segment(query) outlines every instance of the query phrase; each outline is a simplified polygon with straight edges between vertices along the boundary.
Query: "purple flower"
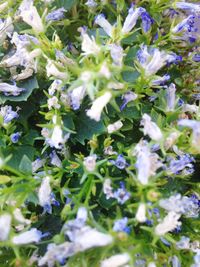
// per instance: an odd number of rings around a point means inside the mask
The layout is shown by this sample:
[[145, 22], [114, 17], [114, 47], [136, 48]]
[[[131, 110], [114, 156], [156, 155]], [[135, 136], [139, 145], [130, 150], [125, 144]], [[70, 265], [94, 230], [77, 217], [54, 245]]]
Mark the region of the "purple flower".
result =
[[64, 18], [65, 16], [65, 14], [63, 14], [67, 11], [63, 8], [59, 8], [59, 9], [53, 11], [46, 16], [46, 20], [49, 21], [58, 21]]
[[124, 204], [130, 197], [130, 193], [127, 191], [123, 182], [120, 183], [120, 188], [118, 188], [115, 192], [114, 190], [113, 196], [116, 200], [117, 198], [118, 203], [120, 204]]
[[195, 54], [192, 58], [192, 60], [196, 62], [200, 62], [200, 54]]
[[123, 155], [120, 154], [120, 156], [119, 154], [116, 160], [111, 160], [111, 161], [118, 169], [122, 169], [126, 168], [127, 164], [127, 163]]
[[192, 163], [195, 162], [194, 158], [188, 154], [185, 154], [178, 156], [177, 159], [170, 159], [169, 165], [169, 169], [172, 173], [176, 174], [180, 174], [181, 173], [185, 175], [192, 174], [194, 172], [194, 168]]
[[141, 15], [142, 23], [142, 27], [145, 33], [149, 31], [150, 30], [151, 26], [154, 22], [154, 21], [148, 13], [149, 12], [144, 11]]
[[17, 132], [15, 133], [13, 133], [10, 138], [11, 138], [12, 143], [17, 143], [21, 135], [21, 133]]
[[130, 233], [130, 227], [127, 227], [128, 219], [129, 218], [125, 217], [124, 218], [117, 220], [114, 222], [113, 231], [118, 232], [124, 232], [128, 234]]

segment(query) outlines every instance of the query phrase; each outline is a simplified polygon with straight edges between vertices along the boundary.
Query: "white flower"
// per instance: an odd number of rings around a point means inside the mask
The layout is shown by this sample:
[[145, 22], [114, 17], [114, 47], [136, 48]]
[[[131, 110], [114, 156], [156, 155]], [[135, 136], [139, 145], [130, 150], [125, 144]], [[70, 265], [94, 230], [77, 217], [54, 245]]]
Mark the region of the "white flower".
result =
[[186, 119], [182, 119], [178, 121], [178, 125], [181, 126], [183, 126], [191, 128], [193, 130], [192, 143], [193, 147], [197, 149], [198, 150], [199, 150], [200, 144], [200, 122], [198, 121]]
[[22, 224], [29, 225], [31, 222], [31, 220], [25, 218], [22, 213], [20, 209], [18, 208], [16, 208], [13, 212], [14, 217], [18, 222]]
[[156, 264], [154, 262], [150, 262], [147, 267], [156, 267]]
[[11, 85], [7, 83], [0, 83], [0, 92], [2, 92], [6, 95], [10, 95], [17, 96], [26, 89], [23, 88], [20, 88], [15, 85]]
[[95, 154], [91, 155], [87, 157], [84, 158], [83, 164], [88, 172], [92, 172], [94, 171], [96, 167], [96, 162], [97, 156], [98, 155]]
[[46, 67], [47, 77], [53, 76], [57, 78], [57, 79], [64, 80], [68, 79], [68, 73], [66, 72], [62, 72], [58, 70], [58, 69], [52, 60], [48, 59]]
[[95, 23], [99, 25], [99, 26], [103, 28], [103, 29], [107, 34], [108, 36], [112, 37], [113, 29], [113, 27], [108, 21], [103, 14], [100, 14], [96, 17], [95, 22]]
[[172, 267], [181, 267], [181, 263], [178, 257], [176, 256], [172, 256], [170, 259], [170, 260], [172, 263]]
[[92, 36], [90, 37], [86, 32], [84, 28], [80, 28], [82, 39], [82, 44], [81, 48], [84, 53], [82, 54], [86, 56], [89, 55], [95, 55], [95, 56], [99, 54], [100, 50], [100, 48], [97, 44], [95, 40], [94, 36]]
[[35, 32], [38, 33], [44, 32], [44, 26], [41, 19], [35, 6], [33, 6], [33, 1], [31, 0], [23, 0], [19, 8], [20, 12], [20, 16], [21, 16], [24, 22], [25, 22], [32, 27]]
[[162, 236], [171, 231], [175, 229], [176, 227], [181, 225], [181, 222], [178, 221], [181, 216], [181, 214], [178, 214], [173, 211], [170, 211], [166, 216], [161, 223], [160, 223], [155, 227], [155, 231], [156, 235]]
[[52, 107], [56, 109], [59, 109], [61, 107], [59, 103], [58, 102], [58, 98], [56, 96], [52, 96], [54, 97], [49, 98], [47, 102], [48, 104], [48, 109], [51, 110], [52, 108]]
[[140, 7], [135, 9], [132, 7], [131, 7], [128, 12], [128, 14], [126, 18], [122, 29], [122, 33], [125, 34], [129, 33], [133, 28], [136, 24], [137, 21], [139, 17], [145, 10], [144, 8]]
[[106, 62], [104, 62], [101, 66], [99, 73], [99, 74], [107, 79], [110, 79], [112, 74], [111, 73], [108, 66]]
[[6, 241], [8, 238], [10, 232], [11, 222], [11, 215], [9, 214], [2, 214], [0, 217], [0, 241]]
[[136, 214], [136, 217], [135, 217], [138, 222], [142, 223], [146, 221], [147, 220], [146, 215], [146, 207], [144, 203], [140, 203]]
[[[162, 166], [162, 164], [159, 160], [159, 158], [157, 154], [155, 153], [151, 153], [150, 151], [147, 143], [143, 141], [140, 141], [136, 146], [134, 150], [134, 154], [136, 155], [137, 159], [136, 163], [137, 173], [137, 178], [140, 182], [141, 184], [146, 185], [147, 185], [150, 177], [156, 174], [156, 170]], [[144, 167], [145, 165], [145, 169]]]
[[60, 80], [54, 80], [52, 84], [50, 86], [48, 90], [49, 95], [53, 96], [55, 93], [55, 92], [60, 90], [62, 88], [60, 88], [62, 84], [62, 81]]
[[62, 163], [60, 159], [54, 150], [50, 155], [51, 160], [51, 164], [55, 166], [60, 168], [62, 165]]
[[151, 139], [155, 141], [159, 141], [163, 137], [162, 133], [160, 129], [156, 124], [157, 123], [152, 122], [151, 118], [148, 114], [144, 114], [142, 118], [141, 125], [145, 127], [143, 129], [144, 135], [148, 135]]
[[44, 159], [37, 158], [36, 160], [32, 162], [32, 172], [34, 173], [44, 165], [45, 161]]
[[14, 26], [13, 26], [11, 17], [7, 17], [4, 21], [1, 19], [0, 20], [0, 44], [2, 44], [5, 40], [8, 37], [6, 36], [11, 36], [12, 33], [14, 29]]
[[123, 125], [123, 123], [119, 120], [115, 122], [116, 123], [110, 124], [108, 125], [107, 128], [108, 133], [110, 134], [114, 132], [119, 130]]
[[102, 111], [104, 107], [108, 104], [112, 97], [112, 94], [109, 92], [104, 93], [102, 96], [99, 97], [95, 100], [94, 101], [91, 108], [87, 111], [87, 116], [88, 116], [92, 119], [96, 121], [100, 121]]
[[32, 243], [34, 242], [35, 243], [39, 242], [42, 236], [42, 235], [41, 231], [37, 230], [36, 228], [32, 228], [31, 230], [21, 233], [20, 234], [13, 237], [12, 239], [12, 243], [16, 245], [20, 245]]
[[173, 146], [177, 140], [179, 138], [180, 134], [179, 132], [172, 132], [166, 139], [164, 143], [164, 146], [166, 150], [167, 150]]
[[47, 177], [43, 178], [41, 185], [38, 191], [38, 193], [39, 205], [43, 207], [45, 211], [47, 210], [50, 214], [51, 212], [51, 193], [50, 178], [49, 176], [45, 176]]
[[103, 192], [106, 196], [106, 199], [112, 198], [113, 196], [113, 189], [111, 185], [111, 179], [107, 178], [107, 180], [106, 178], [103, 184]]
[[187, 104], [183, 104], [182, 109], [183, 112], [198, 113], [199, 111], [199, 106], [192, 104], [194, 105]]
[[167, 111], [173, 111], [175, 107], [176, 101], [176, 96], [175, 91], [176, 93], [176, 88], [174, 83], [171, 83], [169, 87], [167, 87]]
[[56, 147], [54, 148], [58, 149], [62, 148], [62, 146], [67, 140], [69, 136], [69, 134], [66, 134], [63, 138], [63, 132], [60, 125], [55, 125], [53, 129], [52, 134], [50, 138], [47, 138], [47, 142], [50, 146], [51, 147]]
[[71, 105], [73, 109], [74, 110], [75, 110], [79, 109], [82, 101], [85, 95], [86, 91], [86, 87], [82, 85], [80, 86], [75, 88], [69, 93]]
[[109, 45], [111, 57], [113, 59], [113, 63], [118, 66], [121, 67], [122, 65], [123, 58], [124, 54], [123, 52], [124, 52], [122, 47], [120, 45], [114, 44], [110, 44], [112, 45]]
[[111, 258], [106, 259], [101, 262], [100, 267], [122, 267], [130, 261], [130, 257], [128, 253], [122, 253], [124, 254], [119, 254], [109, 257]]

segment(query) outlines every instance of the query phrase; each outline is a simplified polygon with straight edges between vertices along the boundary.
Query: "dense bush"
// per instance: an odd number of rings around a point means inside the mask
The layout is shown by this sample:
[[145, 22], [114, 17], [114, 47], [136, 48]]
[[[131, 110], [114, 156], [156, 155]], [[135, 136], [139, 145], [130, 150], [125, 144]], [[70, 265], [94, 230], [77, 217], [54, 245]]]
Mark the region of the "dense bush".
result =
[[0, 202], [1, 206], [0, 219], [0, 266], [10, 266], [23, 267], [29, 266], [120, 267], [153, 267], [157, 266], [188, 267], [200, 267], [200, 223], [199, 219], [200, 207], [199, 161], [200, 145], [200, 88], [199, 71], [200, 53], [199, 47], [200, 35], [200, 5], [197, 1], [155, 0], [128, 1], [120, 0], [90, 0], [86, 1], [68, 0], [7, 0], [0, 2], [1, 19], [0, 24], [0, 105]]

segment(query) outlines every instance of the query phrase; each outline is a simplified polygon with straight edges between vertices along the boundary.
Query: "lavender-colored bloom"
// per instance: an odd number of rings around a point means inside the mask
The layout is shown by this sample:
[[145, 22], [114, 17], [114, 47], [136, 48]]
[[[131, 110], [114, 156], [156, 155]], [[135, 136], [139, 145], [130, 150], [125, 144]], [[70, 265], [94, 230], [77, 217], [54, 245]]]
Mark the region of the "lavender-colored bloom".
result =
[[108, 36], [112, 37], [113, 27], [108, 21], [105, 17], [105, 15], [104, 14], [100, 14], [96, 16], [95, 20], [95, 24], [96, 24], [103, 28], [103, 29], [106, 33]]
[[57, 201], [54, 193], [52, 191], [50, 195], [50, 200], [51, 204], [58, 207], [59, 205], [60, 207], [60, 205], [59, 201]]
[[163, 135], [160, 129], [157, 125], [158, 124], [154, 123], [149, 115], [145, 113], [143, 116], [140, 124], [144, 127], [143, 129], [144, 135], [148, 135], [152, 140], [159, 141], [162, 139]]
[[176, 2], [175, 5], [175, 7], [180, 9], [185, 10], [192, 12], [200, 12], [200, 5], [198, 4], [191, 3], [185, 2]]
[[124, 52], [122, 47], [120, 45], [114, 44], [110, 44], [112, 45], [109, 45], [111, 57], [113, 61], [113, 63], [117, 66], [121, 67], [122, 65], [123, 58], [124, 54], [123, 52]]
[[118, 232], [124, 232], [129, 234], [130, 232], [130, 227], [127, 227], [128, 219], [129, 218], [125, 217], [124, 218], [117, 220], [114, 222], [113, 231]]
[[142, 27], [145, 33], [149, 31], [151, 27], [151, 26], [154, 22], [154, 21], [151, 17], [148, 12], [144, 11], [144, 13], [143, 11], [141, 15], [142, 23]]
[[129, 102], [134, 101], [136, 98], [137, 100], [138, 95], [130, 91], [126, 93], [122, 96], [123, 102], [121, 106], [120, 107], [121, 112], [126, 106]]
[[65, 12], [67, 11], [63, 8], [60, 8], [51, 12], [46, 16], [46, 20], [49, 21], [57, 21], [62, 20], [65, 16]]
[[176, 96], [175, 91], [176, 93], [176, 88], [174, 83], [172, 83], [168, 86], [170, 87], [167, 87], [166, 93], [167, 103], [167, 111], [173, 111], [175, 107], [176, 101]]
[[171, 246], [170, 242], [163, 237], [160, 237], [161, 242], [167, 246], [170, 247]]
[[[193, 164], [195, 161], [193, 157], [188, 154], [178, 155], [177, 159], [169, 159], [169, 169], [172, 173], [176, 174], [190, 174], [194, 172], [194, 169]], [[184, 172], [185, 169], [189, 170], [189, 173], [188, 172]]]
[[119, 154], [116, 160], [111, 160], [110, 162], [114, 164], [117, 168], [122, 170], [122, 169], [126, 168], [127, 164], [127, 163], [123, 155], [120, 154], [120, 156]]
[[181, 263], [178, 257], [174, 255], [175, 256], [172, 256], [170, 261], [172, 262], [172, 267], [181, 267]]
[[97, 3], [93, 0], [89, 0], [84, 4], [91, 8], [93, 8], [97, 6]]
[[189, 238], [185, 236], [181, 236], [181, 237], [180, 241], [176, 242], [176, 245], [177, 249], [189, 249], [190, 247], [190, 238]]
[[33, 228], [28, 231], [21, 233], [20, 234], [13, 237], [12, 239], [12, 243], [16, 245], [21, 245], [25, 244], [34, 243], [32, 242], [38, 243], [43, 236], [42, 232], [36, 229], [37, 228]]
[[158, 78], [151, 81], [151, 84], [154, 86], [164, 85], [166, 82], [170, 80], [170, 75], [166, 74], [162, 77]]
[[21, 135], [21, 133], [17, 132], [15, 133], [13, 133], [10, 138], [11, 138], [12, 143], [17, 143]]
[[22, 92], [26, 90], [24, 88], [20, 88], [15, 85], [11, 85], [7, 83], [0, 83], [0, 92], [1, 92], [5, 93], [3, 94], [7, 96], [11, 95], [13, 96], [17, 96]]
[[70, 99], [70, 103], [73, 109], [73, 110], [77, 110], [79, 109], [86, 92], [86, 90], [85, 86], [81, 85], [81, 86], [74, 88], [69, 94]]
[[12, 110], [12, 107], [7, 105], [6, 106], [2, 106], [0, 110], [0, 114], [3, 118], [4, 124], [7, 124], [13, 120], [14, 118], [18, 118], [19, 116], [17, 112]]
[[172, 33], [176, 34], [177, 33], [182, 32], [180, 31], [187, 30], [188, 32], [192, 32], [196, 31], [194, 27], [194, 22], [195, 16], [193, 15], [189, 15], [189, 16], [177, 25], [172, 29]]
[[53, 151], [52, 151], [51, 155], [50, 153], [51, 164], [59, 168], [62, 166], [62, 163], [55, 150]]
[[131, 196], [129, 192], [127, 191], [123, 182], [120, 183], [120, 188], [118, 188], [115, 192], [114, 190], [113, 196], [116, 200], [117, 198], [118, 203], [120, 204], [124, 204], [130, 197]]
[[136, 24], [137, 20], [142, 13], [146, 11], [145, 9], [141, 7], [137, 8], [135, 8], [132, 6], [129, 10], [122, 29], [122, 33], [125, 34], [129, 33], [133, 28]]
[[195, 54], [192, 58], [192, 60], [196, 62], [200, 62], [200, 54]]

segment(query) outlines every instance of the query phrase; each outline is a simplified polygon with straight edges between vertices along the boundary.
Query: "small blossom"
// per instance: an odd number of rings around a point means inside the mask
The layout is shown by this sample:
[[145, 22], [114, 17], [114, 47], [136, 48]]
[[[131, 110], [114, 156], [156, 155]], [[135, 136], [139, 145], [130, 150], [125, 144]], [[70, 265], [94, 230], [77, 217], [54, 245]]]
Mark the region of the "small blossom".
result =
[[142, 12], [141, 16], [142, 22], [142, 26], [143, 30], [145, 33], [149, 31], [150, 30], [152, 25], [154, 22], [154, 21], [148, 13], [149, 12], [143, 11], [145, 12]]
[[114, 190], [113, 196], [116, 200], [117, 198], [118, 203], [120, 204], [124, 204], [130, 197], [130, 193], [127, 191], [123, 182], [120, 183], [120, 188], [118, 188], [115, 192]]
[[178, 132], [173, 132], [165, 139], [164, 146], [166, 150], [167, 150], [173, 146], [176, 142], [180, 135], [180, 133]]
[[198, 113], [199, 111], [199, 106], [195, 105], [185, 104], [182, 105], [182, 110], [183, 112]]
[[175, 95], [176, 89], [175, 84], [171, 83], [169, 87], [167, 87], [166, 97], [167, 99], [167, 111], [174, 111], [175, 106], [176, 102], [176, 93]]
[[43, 236], [41, 231], [37, 230], [36, 228], [32, 228], [31, 230], [21, 233], [18, 235], [17, 235], [12, 238], [12, 243], [16, 245], [22, 245], [32, 243], [38, 243], [42, 237]]
[[112, 256], [111, 257], [106, 259], [101, 262], [100, 267], [120, 267], [124, 266], [126, 266], [124, 265], [129, 266], [127, 265], [130, 260], [130, 257], [128, 253], [122, 253], [124, 254], [119, 254]]
[[107, 199], [113, 198], [113, 189], [111, 185], [111, 181], [108, 177], [107, 180], [106, 178], [103, 184], [103, 192], [106, 196], [106, 200]]
[[122, 33], [125, 34], [129, 33], [134, 27], [135, 26], [137, 21], [139, 17], [145, 10], [145, 9], [141, 7], [137, 8], [131, 7], [128, 12], [128, 14], [125, 20], [124, 24], [122, 28]]
[[54, 151], [50, 154], [51, 164], [59, 168], [62, 166], [62, 163], [60, 159], [56, 153], [56, 151]]
[[137, 100], [138, 95], [130, 91], [126, 93], [122, 96], [123, 102], [121, 106], [120, 107], [121, 112], [126, 106], [129, 102], [134, 101], [136, 98]]
[[64, 80], [68, 79], [68, 74], [67, 72], [63, 72], [59, 71], [57, 67], [56, 66], [53, 61], [48, 59], [48, 61], [46, 67], [47, 77], [53, 76], [57, 78], [57, 79]]
[[109, 45], [109, 46], [111, 57], [112, 59], [114, 64], [117, 66], [121, 67], [122, 65], [124, 53], [123, 49], [120, 45], [114, 44], [113, 44]]
[[120, 156], [119, 154], [116, 160], [110, 160], [111, 163], [115, 165], [118, 169], [122, 169], [121, 170], [126, 168], [128, 164], [127, 163], [123, 155], [120, 154]]
[[27, 0], [23, 0], [19, 8], [20, 12], [20, 16], [21, 16], [24, 22], [31, 26], [36, 33], [39, 33], [44, 32], [44, 26], [41, 19], [35, 6], [33, 6], [33, 1]]
[[117, 232], [121, 232], [130, 233], [130, 227], [127, 227], [128, 219], [129, 218], [125, 217], [124, 218], [117, 220], [114, 222], [113, 231]]
[[112, 97], [112, 94], [110, 92], [106, 92], [101, 96], [99, 97], [95, 100], [94, 101], [91, 108], [87, 111], [87, 116], [88, 116], [92, 119], [96, 121], [100, 121], [102, 111], [104, 107], [108, 104]]
[[177, 256], [173, 256], [173, 258], [172, 256], [170, 260], [172, 263], [172, 267], [181, 267], [181, 263]]
[[8, 17], [4, 20], [0, 19], [0, 44], [4, 44], [2, 43], [6, 40], [7, 36], [11, 36], [12, 33], [14, 29], [14, 26], [13, 26], [11, 17]]
[[11, 85], [6, 83], [0, 83], [0, 92], [3, 92], [4, 94], [4, 95], [8, 96], [10, 95], [17, 96], [22, 92], [26, 90], [24, 88], [20, 88], [15, 85]]
[[89, 0], [84, 4], [91, 8], [95, 8], [97, 5], [96, 1], [92, 0]]
[[15, 133], [13, 133], [10, 138], [11, 138], [12, 143], [17, 143], [18, 142], [21, 135], [21, 133], [17, 132]]
[[[136, 163], [137, 173], [137, 178], [141, 184], [146, 185], [148, 184], [149, 180], [150, 177], [156, 174], [156, 170], [160, 168], [162, 165], [162, 164], [159, 160], [159, 158], [157, 154], [155, 153], [151, 153], [149, 148], [146, 142], [142, 141], [135, 146], [134, 153], [136, 155], [137, 159]], [[144, 167], [145, 165], [145, 169]]]
[[186, 119], [182, 119], [178, 121], [178, 125], [181, 126], [188, 127], [192, 129], [193, 131], [192, 144], [197, 150], [199, 146], [200, 148], [200, 122], [193, 120]]
[[5, 214], [7, 213], [0, 215], [0, 242], [2, 241], [6, 241], [8, 238], [10, 232], [11, 222], [11, 215], [9, 214]]
[[119, 120], [115, 122], [116, 123], [110, 124], [108, 125], [107, 128], [109, 134], [110, 134], [119, 130], [123, 125], [123, 123]]
[[144, 114], [141, 121], [141, 125], [145, 127], [143, 129], [144, 135], [148, 135], [152, 140], [159, 141], [163, 136], [161, 131], [159, 127], [153, 122], [152, 122], [151, 118], [148, 114]]
[[52, 213], [50, 212], [52, 212], [51, 203], [51, 194], [50, 177], [48, 176], [44, 178], [43, 179], [41, 185], [38, 191], [39, 204], [44, 208], [44, 212]]
[[62, 85], [62, 81], [60, 80], [54, 80], [50, 87], [49, 87], [48, 91], [49, 95], [53, 96], [55, 93], [55, 92], [60, 90], [60, 86]]
[[85, 95], [86, 91], [86, 87], [82, 85], [82, 86], [77, 87], [72, 90], [69, 94], [71, 106], [72, 106], [73, 110], [78, 110], [80, 107], [82, 101]]
[[0, 109], [0, 114], [3, 118], [4, 124], [7, 124], [11, 122], [14, 118], [18, 118], [19, 116], [17, 112], [18, 111], [13, 111], [11, 106], [5, 105], [7, 106], [2, 106]]
[[58, 9], [53, 11], [49, 13], [46, 17], [46, 21], [58, 21], [64, 19], [66, 10], [64, 8], [60, 8]]
[[95, 24], [96, 24], [103, 28], [104, 32], [105, 31], [108, 36], [112, 37], [113, 27], [108, 21], [103, 14], [100, 14], [96, 16], [95, 20]]
[[187, 249], [185, 250], [190, 249], [190, 238], [183, 236], [182, 235], [180, 241], [176, 242], [176, 245], [177, 249]]
[[37, 158], [36, 160], [32, 162], [32, 172], [34, 173], [44, 165], [45, 161], [44, 159]]
[[90, 172], [94, 172], [96, 167], [96, 162], [97, 156], [95, 153], [94, 155], [90, 155], [90, 156], [84, 158], [84, 160], [83, 164], [87, 171]]
[[181, 225], [181, 222], [178, 221], [181, 215], [174, 212], [175, 211], [170, 211], [167, 215], [163, 220], [163, 221], [158, 224], [155, 229], [155, 233], [160, 236], [162, 236], [169, 232], [174, 230], [176, 227]]
[[170, 75], [166, 74], [162, 77], [158, 78], [151, 81], [152, 86], [156, 86], [163, 85], [168, 81], [170, 80]]
[[180, 174], [184, 175], [190, 174], [194, 172], [194, 168], [192, 163], [195, 162], [194, 158], [188, 154], [182, 154], [178, 156], [177, 159], [171, 158], [169, 158], [169, 168], [168, 166], [169, 171], [175, 174]]
[[183, 2], [177, 2], [175, 3], [175, 7], [183, 10], [187, 10], [193, 12], [200, 12], [200, 5], [198, 4], [191, 3], [185, 2], [181, 1]]
[[20, 209], [18, 208], [16, 208], [13, 213], [14, 217], [18, 222], [22, 224], [27, 225], [31, 224], [31, 220], [25, 218], [22, 213]]
[[94, 36], [91, 36], [91, 37], [87, 34], [85, 29], [83, 27], [79, 29], [81, 33], [82, 39], [82, 46], [81, 48], [84, 53], [82, 54], [86, 56], [90, 55], [94, 55], [94, 56], [98, 55], [100, 51], [100, 47], [97, 44], [95, 40]]
[[52, 108], [59, 109], [61, 107], [59, 103], [58, 102], [58, 98], [56, 96], [52, 96], [54, 97], [49, 98], [47, 102], [48, 106], [48, 109], [51, 110]]
[[146, 217], [146, 207], [144, 203], [140, 203], [138, 209], [136, 213], [136, 217], [135, 217], [137, 221], [141, 223], [145, 222], [147, 218]]

